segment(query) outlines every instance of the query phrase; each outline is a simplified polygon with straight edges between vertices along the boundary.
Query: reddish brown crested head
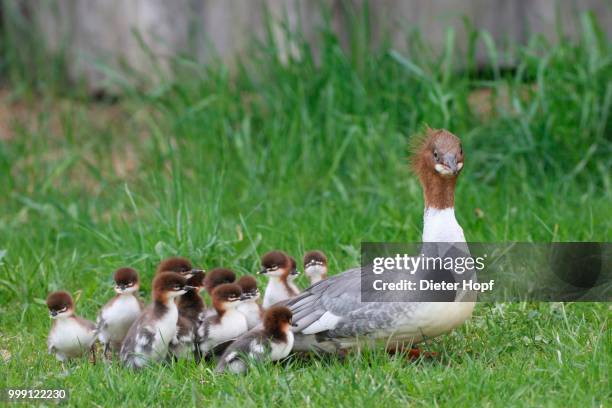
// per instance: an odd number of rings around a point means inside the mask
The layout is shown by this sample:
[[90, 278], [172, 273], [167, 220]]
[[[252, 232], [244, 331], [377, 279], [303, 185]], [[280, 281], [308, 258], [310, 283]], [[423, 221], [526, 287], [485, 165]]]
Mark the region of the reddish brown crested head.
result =
[[327, 267], [327, 258], [323, 252], [317, 250], [307, 251], [304, 256], [303, 263], [305, 269], [316, 266], [320, 266]]
[[123, 267], [118, 269], [114, 273], [114, 280], [117, 286], [123, 289], [132, 287], [139, 284], [139, 276], [136, 270], [132, 268], [127, 267]]
[[192, 263], [188, 259], [180, 257], [172, 257], [162, 260], [157, 268], [156, 273], [157, 274], [164, 272], [173, 272], [178, 273], [182, 275], [191, 275], [193, 268]]
[[246, 275], [239, 278], [236, 284], [240, 286], [244, 296], [249, 298], [249, 299], [257, 297], [259, 294], [256, 278], [251, 275]]
[[446, 130], [442, 129], [427, 129], [424, 135], [417, 137], [413, 143], [412, 166], [423, 187], [426, 207], [441, 209], [454, 207], [454, 194], [456, 181], [464, 163], [464, 156], [461, 142], [459, 138]]
[[213, 306], [217, 311], [221, 315], [224, 311], [228, 309], [237, 307], [244, 298], [242, 292], [240, 285], [229, 283], [218, 285], [212, 292]]
[[155, 301], [164, 303], [169, 299], [179, 296], [185, 293], [189, 287], [187, 286], [185, 278], [179, 274], [174, 272], [162, 272], [155, 276], [153, 283], [153, 297]]
[[284, 338], [287, 332], [293, 324], [292, 321], [293, 316], [291, 311], [286, 306], [272, 306], [265, 311], [264, 318], [264, 328], [266, 332], [276, 338]]
[[205, 283], [206, 273], [203, 271], [196, 271], [193, 275], [193, 276], [188, 279], [187, 280], [187, 284], [195, 288], [198, 290], [204, 287]]
[[262, 268], [259, 272], [259, 274], [265, 274], [271, 276], [287, 276], [290, 272], [292, 267], [292, 263], [291, 259], [288, 255], [281, 251], [276, 250], [267, 253], [262, 257], [261, 262], [261, 266]]
[[61, 316], [68, 315], [72, 314], [74, 310], [74, 304], [71, 296], [68, 292], [62, 291], [57, 291], [49, 294], [46, 301], [47, 306], [51, 317], [54, 318]]
[[231, 283], [234, 283], [236, 279], [236, 274], [232, 270], [225, 268], [214, 268], [208, 272], [204, 281], [204, 285], [208, 293], [212, 296], [214, 289], [220, 285]]

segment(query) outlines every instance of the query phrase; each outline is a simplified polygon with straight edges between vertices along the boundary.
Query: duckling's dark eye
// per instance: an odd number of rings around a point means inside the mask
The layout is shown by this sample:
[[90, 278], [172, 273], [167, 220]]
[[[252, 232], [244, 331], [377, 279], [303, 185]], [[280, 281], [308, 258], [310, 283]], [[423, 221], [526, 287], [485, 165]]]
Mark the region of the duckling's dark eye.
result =
[[438, 160], [438, 154], [436, 150], [434, 150], [433, 155], [434, 159], [437, 160]]

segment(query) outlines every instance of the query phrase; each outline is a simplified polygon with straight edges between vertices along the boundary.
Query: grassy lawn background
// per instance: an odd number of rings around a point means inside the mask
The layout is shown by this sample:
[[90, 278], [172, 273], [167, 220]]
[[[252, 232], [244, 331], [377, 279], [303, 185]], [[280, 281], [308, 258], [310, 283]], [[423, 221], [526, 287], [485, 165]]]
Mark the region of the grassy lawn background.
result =
[[242, 274], [256, 272], [260, 254], [279, 247], [300, 259], [305, 250], [317, 248], [328, 253], [332, 274], [359, 264], [360, 241], [419, 241], [422, 229], [422, 192], [407, 164], [409, 138], [425, 125], [447, 128], [462, 138], [467, 161], [457, 190], [457, 216], [469, 241], [609, 241], [612, 222], [611, 148], [612, 58], [609, 44], [592, 17], [583, 15], [579, 39], [553, 46], [537, 36], [516, 50], [516, 70], [500, 69], [501, 51], [490, 46], [488, 34], [472, 32], [473, 46], [484, 46], [490, 58], [489, 68], [477, 70], [473, 58], [456, 56], [451, 33], [444, 53], [432, 56], [426, 42], [413, 35], [410, 55], [388, 49], [370, 50], [364, 43], [367, 31], [357, 25], [347, 55], [330, 29], [321, 28], [322, 48], [317, 63], [298, 33], [296, 39], [302, 58], [281, 65], [273, 39], [260, 44], [232, 71], [219, 62], [204, 67], [182, 58], [171, 62], [177, 78], [163, 81], [144, 93], [116, 78], [125, 94], [117, 103], [93, 102], [77, 91], [67, 93], [51, 59], [48, 69], [25, 69], [17, 49], [3, 43], [4, 75], [9, 81], [3, 97], [0, 149], [0, 387], [68, 388], [72, 405], [223, 405], [231, 403], [295, 405], [470, 406], [480, 405], [597, 406], [610, 404], [609, 372], [612, 343], [609, 326], [610, 305], [585, 303], [479, 304], [472, 320], [453, 333], [434, 340], [427, 346], [441, 355], [440, 361], [410, 363], [376, 349], [347, 359], [297, 359], [259, 367], [245, 376], [214, 376], [210, 366], [195, 367], [186, 361], [133, 373], [116, 364], [91, 366], [80, 360], [65, 371], [46, 351], [46, 337], [50, 324], [44, 302], [47, 292], [62, 288], [76, 295], [78, 313], [92, 319], [111, 295], [111, 274], [118, 266], [129, 265], [140, 271], [147, 301], [154, 267], [164, 257], [180, 253], [206, 268], [224, 265]]

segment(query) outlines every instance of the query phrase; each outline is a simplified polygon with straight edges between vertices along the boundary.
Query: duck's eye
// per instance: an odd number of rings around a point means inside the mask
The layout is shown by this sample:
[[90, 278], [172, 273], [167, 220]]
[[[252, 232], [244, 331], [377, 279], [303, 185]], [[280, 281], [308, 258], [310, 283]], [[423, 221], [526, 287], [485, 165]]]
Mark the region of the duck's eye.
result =
[[438, 154], [436, 150], [434, 150], [433, 155], [434, 159], [437, 160], [438, 160]]
[[174, 288], [174, 290], [181, 290], [182, 286], [181, 288], [181, 285], [175, 285]]
[[268, 267], [268, 271], [274, 271], [278, 270], [278, 267], [279, 266], [275, 265], [273, 266], [269, 268]]

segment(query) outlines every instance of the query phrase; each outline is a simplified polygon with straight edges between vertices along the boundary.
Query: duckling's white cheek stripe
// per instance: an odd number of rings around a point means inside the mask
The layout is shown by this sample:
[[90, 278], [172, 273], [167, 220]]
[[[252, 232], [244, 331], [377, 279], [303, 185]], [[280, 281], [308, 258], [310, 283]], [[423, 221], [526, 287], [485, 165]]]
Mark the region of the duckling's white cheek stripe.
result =
[[463, 162], [461, 162], [457, 164], [457, 169], [460, 170], [461, 170], [463, 166]]

